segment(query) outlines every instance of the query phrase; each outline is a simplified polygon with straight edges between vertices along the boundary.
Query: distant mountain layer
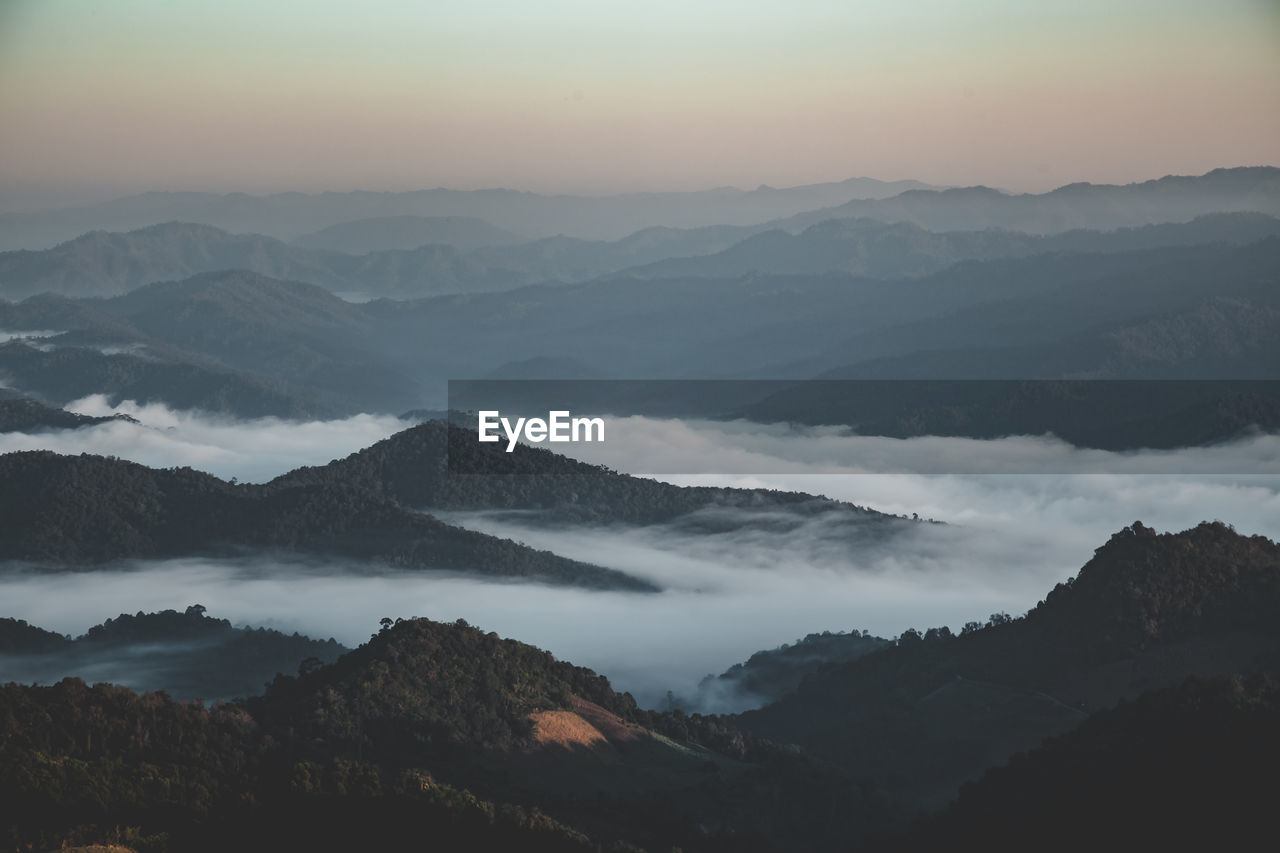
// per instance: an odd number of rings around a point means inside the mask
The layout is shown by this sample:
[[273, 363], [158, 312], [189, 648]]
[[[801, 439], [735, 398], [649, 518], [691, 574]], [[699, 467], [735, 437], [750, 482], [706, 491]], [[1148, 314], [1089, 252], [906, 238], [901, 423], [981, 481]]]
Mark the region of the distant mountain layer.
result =
[[1215, 243], [1096, 254], [1059, 253], [964, 263], [915, 279], [876, 279], [844, 274], [645, 279], [619, 275], [582, 284], [529, 287], [506, 293], [454, 295], [412, 301], [347, 303], [320, 287], [243, 272], [215, 272], [153, 285], [107, 300], [76, 300], [47, 296], [0, 305], [0, 333], [39, 335], [0, 344], [0, 368], [14, 390], [59, 404], [94, 393], [245, 416], [310, 417], [442, 407], [446, 380], [491, 375], [566, 378], [920, 378], [1242, 378], [1276, 378], [1280, 315], [1280, 237], [1247, 244]]
[[525, 242], [525, 238], [475, 217], [451, 216], [436, 217], [416, 216], [391, 216], [340, 223], [299, 237], [291, 241], [295, 246], [361, 255], [373, 252], [413, 249], [427, 244], [446, 245], [463, 250]]
[[751, 191], [728, 188], [689, 192], [643, 193], [597, 197], [555, 196], [500, 189], [469, 191], [438, 189], [396, 193], [362, 192], [309, 194], [286, 193], [264, 196], [186, 192], [154, 192], [83, 207], [36, 213], [0, 213], [0, 249], [44, 249], [92, 230], [126, 231], [175, 220], [204, 224], [228, 230], [253, 232], [288, 241], [331, 226], [363, 219], [405, 216], [436, 217], [477, 217], [505, 230], [535, 238], [563, 235], [595, 240], [614, 240], [652, 226], [691, 228], [714, 225], [749, 225], [864, 198], [882, 198], [929, 186], [916, 181], [885, 182], [867, 178], [854, 178], [841, 182], [777, 189], [763, 186]]
[[1007, 436], [1052, 434], [1074, 446], [1119, 451], [1147, 448], [1167, 449], [1205, 445], [1237, 438], [1256, 428], [1268, 432], [1280, 431], [1280, 381], [1182, 380], [1151, 381], [849, 380], [829, 379], [798, 383], [736, 413], [750, 421], [848, 426], [858, 434], [905, 438], [931, 435], [989, 439]]
[[518, 244], [465, 249], [439, 241], [407, 240], [408, 246], [377, 249], [357, 255], [338, 252], [328, 238], [294, 246], [260, 235], [233, 234], [208, 226], [171, 222], [126, 233], [91, 232], [44, 251], [0, 252], [0, 295], [14, 300], [45, 292], [73, 296], [114, 296], [149, 283], [178, 279], [204, 272], [240, 269], [272, 277], [302, 281], [352, 296], [410, 298], [440, 294], [506, 290], [544, 282], [579, 282], [623, 271], [638, 278], [731, 277], [765, 273], [809, 275], [840, 271], [879, 278], [914, 277], [936, 272], [959, 262], [1066, 252], [1116, 252], [1211, 243], [1245, 244], [1280, 235], [1280, 220], [1259, 213], [1206, 214], [1191, 221], [1105, 231], [1076, 231], [1045, 237], [1004, 229], [931, 232], [907, 222], [889, 224], [868, 219], [831, 219], [792, 233], [774, 228], [721, 226], [687, 230], [651, 228], [610, 243], [558, 237]]
[[784, 230], [765, 231], [722, 251], [689, 258], [674, 258], [632, 269], [631, 273], [648, 277], [706, 276], [731, 277], [752, 274], [817, 274], [838, 271], [879, 278], [914, 277], [934, 273], [961, 261], [1024, 257], [1050, 253], [1112, 253], [1173, 246], [1218, 243], [1246, 244], [1280, 235], [1280, 219], [1256, 213], [1205, 214], [1190, 221], [1105, 230], [1074, 230], [1046, 236], [1005, 229], [930, 232], [911, 222], [886, 223], [870, 219], [830, 219], [808, 227], [796, 235]]
[[1246, 211], [1280, 216], [1280, 167], [1260, 166], [1213, 170], [1201, 176], [1175, 176], [1120, 186], [1079, 183], [1067, 185], [1043, 194], [1007, 194], [983, 186], [941, 190], [911, 190], [889, 199], [859, 200], [798, 215], [781, 223], [785, 228], [800, 228], [833, 218], [868, 218], [886, 222], [911, 222], [929, 230], [942, 231], [1007, 228], [1038, 234], [1051, 234], [1074, 229], [1108, 229], [1140, 226], [1159, 222], [1182, 221], [1205, 213]]
[[331, 662], [347, 650], [332, 639], [320, 641], [267, 629], [235, 628], [227, 620], [205, 617], [205, 608], [194, 604], [181, 613], [171, 610], [147, 614], [124, 614], [93, 627], [75, 640], [15, 620], [0, 618], [0, 683], [55, 683], [67, 677], [78, 677], [90, 682], [110, 682], [141, 691], [161, 689], [178, 700], [219, 699], [257, 695], [280, 673], [295, 674], [303, 662], [312, 667]]

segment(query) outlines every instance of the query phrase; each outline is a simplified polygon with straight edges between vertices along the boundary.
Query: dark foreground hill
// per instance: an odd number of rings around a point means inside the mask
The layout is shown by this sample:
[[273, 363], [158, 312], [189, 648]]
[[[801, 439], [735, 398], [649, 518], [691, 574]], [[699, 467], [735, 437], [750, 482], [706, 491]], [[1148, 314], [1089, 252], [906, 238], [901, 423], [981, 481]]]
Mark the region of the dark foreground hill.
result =
[[[1214, 524], [1162, 536], [1137, 523], [1113, 537], [1071, 582], [1058, 585], [1027, 617], [969, 624], [957, 638], [944, 629], [904, 633], [894, 645], [810, 671], [792, 696], [756, 712], [730, 718], [644, 711], [600, 676], [526, 645], [459, 623], [387, 619], [369, 642], [327, 666], [305, 665], [296, 677], [279, 675], [260, 698], [208, 708], [69, 679], [51, 687], [0, 687], [0, 803], [11, 810], [9, 838], [19, 850], [117, 839], [146, 850], [291, 849], [376, 849], [423, 837], [445, 849], [598, 850], [617, 839], [652, 850], [978, 849], [1080, 849], [1140, 849], [1158, 843], [1244, 839], [1267, 827], [1276, 743], [1276, 682], [1260, 675], [1187, 683], [1188, 677], [1273, 672], [1280, 659], [1280, 545]], [[17, 624], [10, 633], [40, 645], [59, 640]], [[799, 742], [810, 757], [761, 736]]]
[[1277, 788], [1275, 769], [1280, 759], [1280, 683], [1273, 674], [1188, 682], [1176, 688], [1156, 691], [1096, 715], [1077, 729], [986, 773], [978, 782], [964, 786], [957, 801], [946, 811], [913, 831], [869, 846], [876, 851], [910, 851], [947, 848], [992, 851], [1021, 851], [1249, 849], [1273, 840], [1267, 818], [1272, 811]]
[[1019, 620], [997, 615], [985, 627], [973, 622], [957, 637], [946, 629], [904, 633], [893, 648], [818, 670], [803, 681], [795, 695], [737, 718], [742, 727], [777, 740], [797, 743], [861, 775], [884, 780], [897, 790], [897, 796], [924, 809], [943, 806], [963, 782], [1054, 735], [1072, 729], [1090, 714], [1147, 691], [1176, 684], [1187, 677], [1268, 671], [1280, 662], [1280, 546], [1264, 538], [1240, 536], [1221, 523], [1205, 524], [1178, 534], [1158, 534], [1138, 523], [1113, 536], [1073, 579], [1054, 588], [1039, 605]]
[[621, 838], [659, 850], [766, 850], [757, 830], [784, 832], [790, 808], [761, 808], [779, 797], [788, 775], [809, 798], [797, 798], [797, 823], [831, 808], [840, 788], [826, 783], [832, 777], [805, 761], [709, 719], [649, 714], [595, 673], [557, 661], [545, 652], [461, 624], [386, 621], [384, 629], [358, 650], [297, 678], [279, 677], [264, 697], [243, 705], [187, 706], [157, 695], [67, 680], [52, 687], [0, 687], [0, 796], [8, 812], [8, 841], [18, 847], [116, 840], [149, 850], [373, 849], [423, 838], [439, 849], [600, 850], [603, 842]]

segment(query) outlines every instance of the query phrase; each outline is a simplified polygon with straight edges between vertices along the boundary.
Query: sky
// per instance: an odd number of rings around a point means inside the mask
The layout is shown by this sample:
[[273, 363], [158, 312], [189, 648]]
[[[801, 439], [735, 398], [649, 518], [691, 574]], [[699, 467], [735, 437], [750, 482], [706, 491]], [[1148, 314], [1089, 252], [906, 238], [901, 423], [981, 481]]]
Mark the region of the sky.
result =
[[357, 4], [288, 0], [0, 0], [0, 210], [53, 206], [146, 190], [189, 189], [250, 192], [494, 187], [575, 193], [793, 185], [864, 176], [1037, 191], [1078, 180], [1125, 182], [1233, 165], [1280, 164], [1280, 4], [1274, 0], [1078, 0], [1072, 3], [1028, 3], [1023, 0], [646, 0], [642, 2], [487, 0], [370, 0]]

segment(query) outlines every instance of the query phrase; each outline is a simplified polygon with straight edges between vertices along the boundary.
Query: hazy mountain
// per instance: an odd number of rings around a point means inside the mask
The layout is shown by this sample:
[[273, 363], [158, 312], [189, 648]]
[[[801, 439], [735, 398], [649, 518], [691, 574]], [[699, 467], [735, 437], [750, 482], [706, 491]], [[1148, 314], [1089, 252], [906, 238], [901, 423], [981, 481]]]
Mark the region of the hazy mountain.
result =
[[1220, 522], [1161, 536], [1138, 523], [1113, 536], [1073, 579], [1056, 587], [1021, 620], [995, 615], [985, 628], [972, 622], [959, 637], [946, 630], [904, 633], [895, 647], [817, 671], [806, 678], [795, 695], [737, 718], [742, 726], [770, 738], [798, 743], [867, 777], [891, 779], [900, 796], [922, 805], [942, 806], [962, 782], [1053, 735], [1077, 726], [1089, 713], [1193, 675], [1205, 676], [1265, 670], [1280, 663], [1280, 636], [1275, 615], [1280, 608], [1280, 546], [1261, 537], [1242, 537]]
[[875, 279], [841, 273], [643, 280], [621, 275], [581, 284], [527, 287], [505, 293], [456, 295], [400, 302], [346, 303], [321, 288], [238, 272], [208, 273], [180, 282], [155, 284], [115, 299], [74, 301], [50, 297], [0, 304], [0, 330], [43, 330], [41, 340], [0, 344], [0, 359], [17, 389], [60, 403], [90, 393], [131, 394], [236, 413], [391, 412], [442, 405], [445, 379], [527, 371], [527, 365], [589, 365], [594, 375], [612, 378], [809, 378], [837, 368], [848, 378], [964, 377], [1267, 378], [1275, 339], [1270, 330], [1280, 305], [1272, 283], [1280, 274], [1280, 237], [1245, 245], [1211, 244], [1096, 254], [1060, 253], [959, 264], [916, 279]]
[[0, 455], [0, 559], [86, 565], [126, 559], [202, 555], [232, 556], [252, 551], [295, 553], [321, 559], [343, 558], [407, 569], [431, 569], [623, 590], [653, 590], [651, 584], [619, 573], [439, 522], [357, 484], [334, 482], [305, 484], [279, 481], [267, 486], [235, 485], [188, 468], [159, 470], [116, 459], [85, 455], [73, 457], [35, 451]]
[[272, 416], [297, 419], [333, 416], [341, 411], [328, 406], [306, 393], [265, 377], [182, 357], [167, 361], [152, 357], [144, 351], [134, 353], [104, 352], [97, 348], [68, 345], [45, 349], [14, 342], [0, 345], [0, 367], [10, 383], [29, 393], [60, 406], [93, 394], [105, 394], [112, 403], [130, 399], [140, 403], [161, 402], [178, 409], [195, 409], [250, 418]]
[[861, 200], [798, 215], [779, 224], [791, 231], [834, 218], [868, 218], [886, 222], [911, 222], [933, 231], [1004, 228], [1046, 235], [1073, 229], [1109, 229], [1188, 220], [1207, 213], [1252, 212], [1280, 216], [1280, 168], [1261, 166], [1213, 170], [1201, 176], [1173, 176], [1127, 185], [1070, 184], [1043, 194], [1008, 194], [982, 186], [940, 190], [911, 190], [889, 199]]
[[94, 230], [126, 231], [175, 220], [198, 223], [233, 231], [248, 231], [290, 241], [324, 228], [363, 219], [405, 216], [481, 218], [501, 229], [538, 238], [565, 235], [598, 240], [615, 240], [650, 226], [692, 228], [713, 225], [749, 225], [862, 198], [881, 198], [928, 186], [915, 181], [884, 182], [867, 178], [855, 178], [840, 182], [778, 189], [763, 186], [751, 191], [728, 188], [689, 192], [639, 193], [599, 197], [548, 195], [501, 189], [470, 191], [438, 189], [398, 193], [360, 192], [307, 194], [288, 193], [260, 196], [190, 192], [152, 192], [87, 206], [45, 212], [0, 214], [0, 249], [42, 249]]
[[768, 423], [787, 422], [815, 425], [847, 425], [859, 434], [903, 438], [931, 435], [991, 439], [1005, 436], [1053, 434], [1074, 446], [1119, 451], [1147, 448], [1167, 449], [1207, 445], [1238, 438], [1257, 428], [1269, 432], [1280, 430], [1280, 378], [1263, 381], [1208, 380], [1128, 381], [1028, 380], [921, 380], [825, 380], [797, 383], [737, 412], [749, 420]]
[[1105, 232], [1076, 230], [1046, 237], [999, 229], [934, 233], [909, 223], [885, 223], [872, 220], [826, 220], [795, 234], [762, 226], [721, 226], [693, 229], [651, 228], [612, 242], [556, 237], [519, 244], [466, 250], [441, 240], [373, 250], [358, 256], [331, 251], [329, 239], [316, 239], [311, 249], [256, 235], [232, 234], [207, 226], [171, 222], [123, 234], [92, 232], [46, 251], [0, 252], [0, 292], [14, 300], [45, 291], [70, 296], [113, 296], [149, 283], [176, 279], [204, 272], [242, 269], [272, 277], [303, 281], [353, 297], [417, 298], [436, 294], [507, 290], [543, 282], [580, 282], [619, 272], [644, 278], [737, 277], [758, 273], [815, 274], [837, 271], [882, 278], [926, 275], [958, 262], [1064, 252], [1121, 252], [1141, 249], [1213, 243], [1245, 244], [1280, 235], [1280, 220], [1259, 214], [1208, 214], [1190, 222], [1155, 225]]
[[123, 614], [93, 627], [74, 640], [9, 619], [0, 619], [0, 637], [10, 637], [9, 643], [0, 638], [0, 682], [54, 683], [68, 677], [79, 677], [91, 683], [110, 682], [141, 691], [162, 690], [179, 700], [232, 698], [259, 694], [278, 673], [296, 673], [303, 660], [312, 666], [331, 662], [347, 650], [332, 639], [320, 641], [267, 629], [234, 628], [228, 620], [205, 617], [205, 608], [194, 604], [181, 613], [173, 610], [137, 615]]
[[349, 281], [329, 268], [334, 263], [350, 262], [344, 256], [298, 250], [273, 239], [255, 234], [233, 234], [213, 227], [182, 222], [167, 222], [126, 233], [90, 232], [44, 251], [16, 251], [0, 253], [0, 294], [11, 300], [46, 292], [75, 296], [114, 296], [152, 282], [178, 279], [213, 270], [244, 269], [279, 278], [305, 280], [331, 289], [348, 287]]
[[419, 381], [408, 371], [391, 362], [378, 335], [378, 326], [365, 312], [318, 287], [239, 272], [205, 274], [182, 281], [155, 284], [102, 304], [103, 308], [127, 322], [148, 340], [157, 340], [239, 370], [267, 373], [270, 378], [304, 390], [333, 407], [344, 410], [400, 410], [404, 401], [416, 401]]
[[693, 255], [722, 249], [759, 229], [720, 226], [689, 230], [653, 228], [614, 242], [555, 237], [527, 243], [466, 250], [438, 241], [384, 249], [355, 255], [334, 251], [318, 240], [315, 248], [293, 245], [260, 235], [231, 233], [209, 226], [171, 222], [126, 233], [91, 232], [44, 251], [25, 250], [0, 253], [0, 294], [12, 300], [46, 292], [76, 297], [118, 295], [146, 284], [183, 278], [199, 273], [244, 270], [272, 277], [303, 281], [353, 297], [415, 298], [444, 293], [503, 290], [546, 281], [580, 281], [674, 255]]
[[[535, 357], [577, 360], [606, 367], [615, 378], [709, 378], [812, 377], [825, 370], [866, 360], [975, 346], [1037, 346], [1141, 323], [1174, 312], [1196, 309], [1211, 298], [1243, 299], [1260, 306], [1276, 306], [1276, 290], [1269, 285], [1280, 273], [1280, 238], [1243, 246], [1197, 246], [1102, 254], [1059, 254], [963, 264], [914, 280], [880, 280], [832, 273], [818, 276], [762, 275], [723, 279], [683, 278], [642, 281], [623, 275], [579, 285], [525, 288], [509, 293], [446, 297], [405, 304], [371, 303], [365, 310], [382, 318], [392, 336], [416, 333], [431, 349], [430, 362], [452, 377], [481, 375], [510, 361]], [[1196, 359], [1214, 358], [1206, 349]]]
[[[1128, 253], [1114, 256], [1115, 266], [1106, 263], [1105, 256], [1055, 257], [967, 264], [921, 281], [929, 285], [949, 282], [960, 292], [995, 289], [999, 282], [1020, 282], [1020, 292], [1012, 288], [1000, 294], [1003, 298], [974, 299], [968, 306], [950, 305], [931, 318], [896, 322], [849, 337], [823, 357], [847, 366], [826, 376], [844, 378], [1002, 378], [1009, 377], [1154, 378], [1195, 377], [1268, 378], [1276, 375], [1266, 354], [1275, 348], [1268, 329], [1280, 298], [1270, 283], [1280, 271], [1280, 239], [1273, 238], [1240, 248], [1207, 247]], [[1074, 269], [1076, 276], [1061, 276]]]
[[674, 258], [629, 270], [633, 274], [649, 277], [710, 276], [739, 276], [755, 273], [817, 274], [838, 271], [880, 278], [927, 275], [961, 261], [1019, 257], [1058, 252], [1119, 252], [1162, 247], [1214, 243], [1245, 244], [1280, 235], [1280, 219], [1257, 213], [1207, 214], [1186, 223], [1173, 223], [1105, 231], [1071, 231], [1045, 236], [1006, 230], [931, 232], [909, 222], [886, 223], [865, 219], [823, 221], [794, 235], [778, 229], [761, 233], [718, 253], [689, 258]]
[[525, 238], [474, 217], [452, 216], [435, 217], [417, 216], [391, 216], [340, 223], [299, 237], [291, 241], [295, 246], [359, 255], [382, 251], [411, 249], [430, 244], [447, 245], [463, 250], [525, 242]]
[[923, 351], [901, 356], [876, 358], [824, 372], [822, 378], [855, 379], [916, 379], [941, 377], [983, 379], [1029, 376], [1093, 379], [1139, 378], [1144, 379], [1214, 379], [1218, 378], [1275, 379], [1280, 361], [1280, 306], [1240, 297], [1209, 298], [1199, 304], [1098, 330], [1085, 332], [1040, 344], [992, 346], [974, 336], [972, 345]]
[[258, 234], [234, 234], [209, 226], [174, 221], [126, 233], [91, 232], [44, 251], [17, 251], [0, 253], [0, 295], [14, 300], [41, 293], [56, 293], [69, 296], [116, 296], [150, 283], [186, 278], [194, 274], [240, 270], [276, 278], [309, 282], [329, 290], [360, 295], [395, 294], [413, 297], [427, 294], [501, 289], [525, 282], [519, 270], [491, 269], [450, 245], [434, 245], [355, 256], [335, 251], [297, 247]]

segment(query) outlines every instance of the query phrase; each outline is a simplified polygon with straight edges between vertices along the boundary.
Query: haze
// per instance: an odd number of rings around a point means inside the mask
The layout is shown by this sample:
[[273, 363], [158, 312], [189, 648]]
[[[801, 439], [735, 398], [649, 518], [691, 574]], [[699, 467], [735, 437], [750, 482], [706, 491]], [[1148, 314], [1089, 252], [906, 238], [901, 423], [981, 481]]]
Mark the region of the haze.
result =
[[573, 193], [801, 184], [864, 175], [1035, 191], [1079, 180], [1116, 183], [1280, 160], [1280, 11], [1268, 0], [1201, 0], [1022, 4], [1007, 0], [879, 2], [590, 2], [563, 0], [534, 4], [497, 0], [460, 4], [377, 1], [356, 7], [292, 2], [163, 3], [158, 0], [12, 0], [0, 5], [0, 197], [8, 210], [62, 205], [146, 190], [248, 191], [507, 187]]

